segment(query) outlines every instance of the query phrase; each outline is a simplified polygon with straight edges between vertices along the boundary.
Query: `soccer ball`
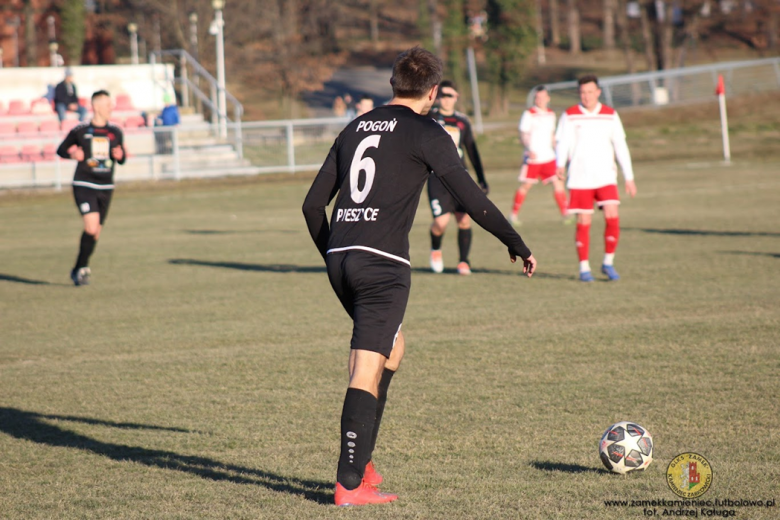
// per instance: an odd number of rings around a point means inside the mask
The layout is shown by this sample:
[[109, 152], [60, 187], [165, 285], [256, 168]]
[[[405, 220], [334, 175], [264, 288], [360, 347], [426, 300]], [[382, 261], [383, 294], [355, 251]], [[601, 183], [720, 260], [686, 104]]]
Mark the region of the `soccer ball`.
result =
[[601, 460], [607, 469], [618, 474], [623, 474], [637, 470], [643, 470], [651, 464], [653, 456], [653, 440], [647, 429], [629, 421], [623, 421], [612, 425], [606, 430], [601, 439], [599, 447], [599, 453]]

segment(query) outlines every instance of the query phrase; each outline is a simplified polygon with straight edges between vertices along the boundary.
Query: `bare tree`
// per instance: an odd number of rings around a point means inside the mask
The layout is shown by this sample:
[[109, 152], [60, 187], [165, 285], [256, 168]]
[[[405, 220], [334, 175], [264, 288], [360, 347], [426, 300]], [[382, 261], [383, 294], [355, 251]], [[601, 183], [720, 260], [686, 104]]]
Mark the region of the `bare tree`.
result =
[[657, 64], [655, 50], [655, 41], [650, 22], [649, 10], [653, 5], [652, 0], [640, 0], [640, 22], [645, 58], [648, 70], [652, 71], [657, 70]]
[[603, 0], [603, 44], [604, 48], [609, 49], [615, 48], [615, 20], [616, 0]]
[[551, 44], [556, 47], [560, 45], [561, 41], [560, 28], [560, 13], [558, 0], [549, 0], [550, 26], [550, 32]]
[[570, 53], [576, 55], [581, 53], [581, 42], [580, 19], [580, 15], [576, 0], [567, 0], [568, 14], [568, 31], [570, 46]]
[[379, 42], [379, 35], [378, 20], [379, 10], [377, 0], [369, 0], [369, 15], [370, 37], [371, 40], [375, 47]]

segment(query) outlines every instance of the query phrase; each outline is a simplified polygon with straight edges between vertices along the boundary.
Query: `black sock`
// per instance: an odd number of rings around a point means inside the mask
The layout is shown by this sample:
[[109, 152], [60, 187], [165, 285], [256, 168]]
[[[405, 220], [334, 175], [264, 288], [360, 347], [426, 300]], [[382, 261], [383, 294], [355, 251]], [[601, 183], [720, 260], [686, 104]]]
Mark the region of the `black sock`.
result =
[[376, 418], [372, 437], [371, 450], [372, 454], [375, 448], [380, 425], [387, 397], [387, 392], [393, 376], [395, 372], [386, 368], [384, 368], [378, 388]]
[[431, 249], [434, 250], [440, 250], [441, 248], [442, 241], [443, 237], [443, 234], [438, 236], [433, 233], [433, 231], [430, 232], [431, 240]]
[[84, 267], [87, 267], [89, 260], [96, 246], [96, 240], [94, 236], [89, 234], [85, 231], [81, 234], [80, 249], [76, 264], [74, 268], [77, 270]]
[[338, 465], [337, 480], [343, 487], [349, 490], [355, 489], [361, 484], [366, 465], [370, 459], [372, 435], [376, 418], [377, 406], [377, 399], [370, 393], [360, 389], [348, 388], [345, 398], [341, 421], [341, 451]]
[[458, 241], [459, 251], [460, 257], [459, 262], [468, 262], [468, 258], [471, 246], [472, 232], [471, 228], [467, 229], [458, 229]]

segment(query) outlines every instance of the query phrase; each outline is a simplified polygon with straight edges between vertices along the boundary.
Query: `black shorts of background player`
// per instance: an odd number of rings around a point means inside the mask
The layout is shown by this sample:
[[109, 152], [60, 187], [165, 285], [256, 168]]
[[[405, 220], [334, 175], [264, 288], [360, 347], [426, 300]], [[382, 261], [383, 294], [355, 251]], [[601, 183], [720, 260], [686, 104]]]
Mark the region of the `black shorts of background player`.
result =
[[[431, 176], [428, 185], [428, 194], [433, 220], [430, 231], [431, 243], [430, 265], [434, 273], [442, 273], [444, 268], [441, 248], [442, 238], [450, 219], [450, 215], [454, 212], [458, 226], [459, 262], [457, 266], [458, 273], [462, 275], [471, 275], [469, 256], [472, 240], [471, 221], [464, 207], [458, 203], [435, 176]], [[453, 139], [465, 168], [465, 156], [467, 154], [477, 176], [479, 185], [487, 195], [488, 187], [486, 182], [480, 156], [476, 146], [470, 122], [466, 115], [455, 110], [459, 94], [453, 81], [445, 80], [440, 83], [438, 97], [439, 107], [433, 109], [431, 114]]]
[[70, 275], [73, 283], [77, 286], [89, 284], [91, 272], [88, 263], [98, 240], [110, 206], [114, 185], [114, 172], [116, 163], [123, 164], [126, 156], [121, 129], [109, 122], [112, 109], [112, 102], [108, 92], [102, 90], [94, 93], [92, 97], [93, 117], [90, 122], [79, 125], [70, 131], [58, 148], [57, 154], [61, 157], [78, 161], [73, 181], [73, 192], [75, 201], [83, 220], [84, 228], [80, 242], [79, 254]]
[[[395, 60], [391, 82], [394, 96], [388, 105], [381, 106], [353, 120], [336, 139], [303, 204], [303, 210], [309, 231], [326, 264], [330, 282], [336, 294], [353, 321], [353, 331], [348, 365], [349, 383], [341, 415], [341, 449], [338, 465], [335, 498], [336, 505], [359, 505], [394, 501], [398, 496], [377, 491], [382, 478], [375, 470], [372, 458], [390, 383], [404, 355], [405, 342], [401, 327], [409, 295], [411, 275], [408, 238], [424, 184], [432, 174], [463, 204], [463, 208], [479, 224], [507, 245], [511, 262], [522, 257], [526, 274], [532, 276], [536, 262], [528, 248], [506, 219], [474, 182], [463, 165], [451, 137], [427, 113], [435, 100], [443, 64], [434, 54], [419, 48], [414, 48], [399, 55]], [[330, 223], [324, 210], [335, 196]]]

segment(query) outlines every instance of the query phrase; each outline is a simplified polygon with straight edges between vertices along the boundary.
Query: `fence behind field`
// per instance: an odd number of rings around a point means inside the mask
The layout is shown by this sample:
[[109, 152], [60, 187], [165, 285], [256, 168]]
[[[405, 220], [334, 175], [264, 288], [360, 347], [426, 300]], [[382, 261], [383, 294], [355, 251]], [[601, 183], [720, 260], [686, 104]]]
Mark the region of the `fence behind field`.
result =
[[[770, 91], [780, 89], [780, 58], [769, 58], [757, 60], [719, 63], [667, 70], [600, 78], [599, 82], [602, 90], [602, 101], [608, 105], [617, 108], [649, 106], [659, 106], [700, 102], [714, 99], [718, 75], [724, 75], [727, 96], [740, 95]], [[576, 80], [544, 85], [551, 94], [553, 107], [560, 108], [579, 103]], [[534, 90], [527, 97], [528, 107], [533, 103]]]

